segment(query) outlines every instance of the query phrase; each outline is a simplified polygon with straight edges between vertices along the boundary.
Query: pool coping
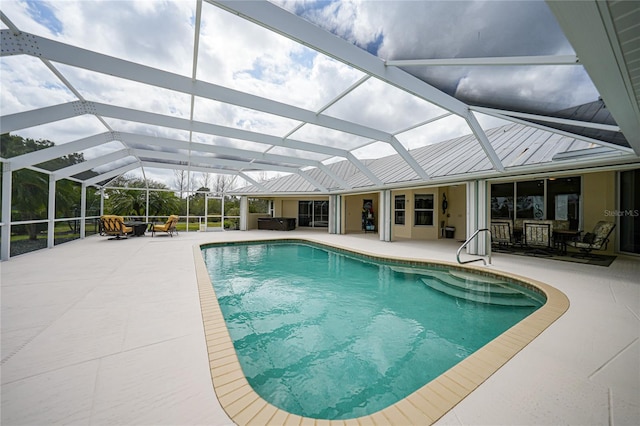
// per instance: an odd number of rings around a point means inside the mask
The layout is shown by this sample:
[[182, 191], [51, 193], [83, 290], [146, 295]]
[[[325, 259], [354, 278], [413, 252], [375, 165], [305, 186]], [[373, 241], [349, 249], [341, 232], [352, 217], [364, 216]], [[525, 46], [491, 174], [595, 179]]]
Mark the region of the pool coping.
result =
[[260, 239], [239, 241], [234, 244], [244, 244], [285, 241], [317, 244], [377, 259], [386, 259], [412, 264], [438, 265], [485, 275], [504, 277], [523, 283], [529, 288], [544, 294], [548, 300], [543, 306], [521, 321], [454, 366], [407, 397], [381, 410], [369, 415], [345, 420], [314, 419], [289, 413], [270, 404], [256, 393], [246, 379], [239, 362], [203, 258], [201, 249], [206, 246], [229, 245], [229, 243], [194, 244], [193, 251], [203, 324], [213, 387], [221, 407], [237, 425], [304, 425], [309, 424], [330, 425], [432, 424], [452, 409], [566, 312], [570, 305], [566, 295], [559, 290], [543, 282], [501, 271], [443, 261], [380, 255], [307, 238], [282, 239]]

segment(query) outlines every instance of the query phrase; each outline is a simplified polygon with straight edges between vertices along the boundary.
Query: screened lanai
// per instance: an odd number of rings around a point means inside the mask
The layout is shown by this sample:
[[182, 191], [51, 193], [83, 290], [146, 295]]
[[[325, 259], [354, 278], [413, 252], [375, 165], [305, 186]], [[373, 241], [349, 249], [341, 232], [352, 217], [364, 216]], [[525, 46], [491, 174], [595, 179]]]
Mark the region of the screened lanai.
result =
[[[635, 166], [640, 160], [639, 72], [640, 8], [636, 2], [309, 2], [197, 1], [166, 2], [2, 2], [2, 37], [1, 114], [2, 152], [2, 259], [9, 259], [12, 227], [26, 222], [12, 207], [17, 196], [13, 178], [18, 170], [33, 170], [48, 190], [46, 209], [32, 221], [48, 225], [49, 246], [53, 246], [53, 223], [69, 219], [80, 220], [80, 238], [85, 236], [88, 201], [98, 191], [115, 186], [122, 175], [165, 184], [164, 190], [187, 196], [197, 190], [194, 173], [230, 176], [237, 194], [268, 195], [276, 193], [270, 177], [293, 176], [299, 193], [340, 194], [435, 182], [459, 182], [543, 171]], [[552, 154], [535, 163], [509, 161], [516, 139], [499, 144], [494, 129], [514, 125], [542, 135], [517, 144], [519, 151], [545, 144], [557, 145]], [[438, 143], [446, 140], [455, 147], [468, 146], [456, 159], [472, 153], [482, 167], [439, 176], [442, 165], [452, 163], [451, 149], [438, 149]], [[75, 183], [82, 195], [75, 213], [56, 215], [57, 189], [62, 181]], [[10, 136], [52, 143], [30, 152], [12, 150]], [[176, 180], [176, 170], [186, 172], [186, 182]], [[345, 169], [357, 172], [357, 178], [346, 179]]]

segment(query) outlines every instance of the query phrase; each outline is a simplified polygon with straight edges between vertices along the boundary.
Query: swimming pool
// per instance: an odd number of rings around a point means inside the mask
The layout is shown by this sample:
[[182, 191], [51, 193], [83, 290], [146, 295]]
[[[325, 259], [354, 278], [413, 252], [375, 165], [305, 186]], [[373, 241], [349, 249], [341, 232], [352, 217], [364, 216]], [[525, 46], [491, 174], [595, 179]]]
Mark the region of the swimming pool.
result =
[[[500, 285], [491, 277], [471, 277], [465, 272], [455, 269], [453, 277], [468, 286], [473, 300], [441, 292], [449, 283], [444, 275], [451, 267], [426, 270], [414, 264], [391, 262], [299, 243], [283, 242], [272, 244], [236, 244], [203, 250], [228, 328], [245, 375], [256, 392], [270, 403], [289, 412], [308, 417], [330, 419], [352, 418], [376, 412], [411, 394], [540, 307], [543, 301], [539, 292], [520, 287], [515, 296], [510, 287]], [[319, 278], [323, 272], [328, 272], [327, 280]]]

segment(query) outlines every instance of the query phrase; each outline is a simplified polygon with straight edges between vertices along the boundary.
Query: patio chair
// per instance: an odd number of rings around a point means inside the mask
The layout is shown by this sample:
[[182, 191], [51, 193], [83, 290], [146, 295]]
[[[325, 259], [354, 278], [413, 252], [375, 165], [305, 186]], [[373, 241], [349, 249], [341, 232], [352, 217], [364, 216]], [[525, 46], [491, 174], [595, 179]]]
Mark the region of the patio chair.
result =
[[565, 242], [567, 246], [576, 248], [580, 250], [580, 253], [573, 254], [572, 257], [589, 259], [596, 259], [601, 257], [590, 253], [595, 250], [606, 250], [610, 236], [616, 226], [614, 222], [598, 221], [591, 233], [586, 233], [579, 239]]
[[133, 233], [133, 228], [125, 225], [123, 216], [113, 215], [104, 215], [100, 217], [101, 225], [101, 235], [114, 236], [109, 240], [116, 239], [127, 238], [128, 234]]
[[552, 256], [552, 234], [553, 230], [552, 225], [552, 221], [537, 220], [527, 221], [523, 221], [524, 231], [524, 243], [526, 248], [530, 250], [527, 254], [546, 256]]
[[490, 225], [492, 244], [497, 251], [513, 251], [512, 248], [514, 241], [513, 234], [510, 221], [492, 221]]
[[155, 236], [155, 232], [166, 232], [172, 237], [174, 232], [177, 236], [178, 234], [176, 227], [180, 216], [175, 215], [170, 215], [167, 221], [162, 225], [151, 225], [152, 237]]

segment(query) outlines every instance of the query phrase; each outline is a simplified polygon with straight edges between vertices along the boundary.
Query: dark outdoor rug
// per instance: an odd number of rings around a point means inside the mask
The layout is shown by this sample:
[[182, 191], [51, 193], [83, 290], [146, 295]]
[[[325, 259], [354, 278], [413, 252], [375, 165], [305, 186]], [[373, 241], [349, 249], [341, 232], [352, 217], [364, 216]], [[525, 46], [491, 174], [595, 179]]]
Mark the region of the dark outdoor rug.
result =
[[531, 257], [537, 257], [541, 258], [568, 262], [601, 266], [607, 267], [611, 265], [616, 258], [616, 256], [602, 255], [598, 255], [594, 258], [581, 258], [571, 256], [575, 253], [568, 253], [564, 255], [554, 253], [547, 255], [534, 254], [529, 250], [517, 250], [513, 251], [499, 250], [494, 249], [493, 253], [500, 253]]

